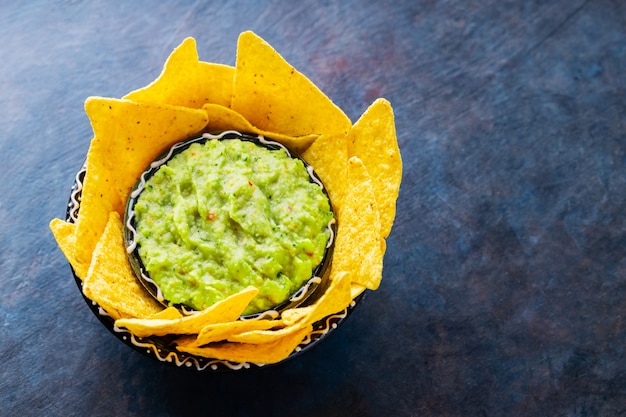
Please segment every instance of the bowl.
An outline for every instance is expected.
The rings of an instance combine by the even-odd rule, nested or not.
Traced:
[[[154,360],[167,366],[201,372],[224,372],[239,371],[277,365],[296,357],[316,346],[336,330],[352,313],[365,297],[365,292],[356,297],[349,306],[343,310],[325,317],[313,324],[313,330],[294,350],[289,356],[282,361],[271,365],[261,363],[237,362],[204,357],[182,352],[176,350],[173,337],[166,336],[137,337],[125,329],[116,327],[114,320],[102,307],[85,296],[82,290],[82,281],[72,269],[72,274],[80,292],[92,312],[99,320],[115,337],[134,350]],[[78,170],[71,188],[66,211],[65,220],[71,223],[75,223],[79,220],[81,198],[86,169],[84,165]],[[323,276],[331,261],[330,259],[317,272]],[[304,290],[309,298],[315,291],[308,288]],[[295,293],[295,298],[304,294]],[[298,303],[303,301],[293,300]],[[317,289],[319,284],[315,284]]]

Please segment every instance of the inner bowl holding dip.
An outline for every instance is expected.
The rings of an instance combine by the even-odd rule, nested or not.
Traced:
[[[124,223],[124,239],[131,266],[138,278],[152,296],[166,306],[174,306],[186,314],[201,310],[249,286],[258,287],[259,293],[245,310],[243,318],[249,319],[264,314],[278,314],[285,309],[297,307],[323,285],[332,256],[335,228],[335,222],[331,204],[322,183],[305,161],[291,153],[283,144],[232,130],[216,134],[207,134],[175,144],[150,164],[137,181],[127,202]]]

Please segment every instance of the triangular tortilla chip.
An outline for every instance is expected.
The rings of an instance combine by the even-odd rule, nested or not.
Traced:
[[[130,190],[141,174],[158,155],[176,142],[184,140],[199,133],[206,125],[208,121],[206,111],[178,106],[152,104],[98,97],[91,97],[85,102],[86,111],[90,119],[95,134],[95,138],[109,144],[108,153],[100,156],[112,165],[115,184],[121,201],[125,204]],[[80,204],[83,209],[84,201]]]
[[[259,344],[233,343],[232,342],[212,345],[205,347],[194,347],[176,346],[179,351],[190,353],[194,355],[211,358],[236,362],[247,362],[259,364],[266,364],[277,363],[288,357],[312,329],[310,325],[269,343]]]
[[[353,299],[357,297],[363,293],[367,288],[364,286],[360,284],[353,282],[351,285],[351,298]]]
[[[206,326],[201,330],[196,338],[188,340],[184,345],[190,347],[199,347],[214,342],[226,340],[234,335],[255,330],[265,330],[282,325],[281,320],[269,320],[263,319],[261,320],[240,320],[231,322],[210,324]]]
[[[333,261],[332,268],[338,271],[352,271],[352,281],[374,290],[378,288],[382,275],[383,256],[380,231],[380,219],[371,179],[363,162],[355,156],[348,159],[348,182],[350,189],[346,196],[344,204],[339,213],[336,239],[333,254]]]
[[[206,104],[203,108],[207,113],[209,120],[205,130],[212,132],[219,132],[229,130],[234,130],[245,133],[261,135],[269,139],[272,139],[282,144],[295,153],[300,154],[309,147],[318,136],[314,134],[295,137],[274,132],[265,131],[254,126],[240,114],[229,108],[215,104]]]
[[[164,309],[144,288],[139,282],[131,268],[123,242],[123,229],[122,222],[118,213],[112,212],[108,223],[94,251],[91,265],[83,282],[83,293],[90,299],[96,302],[103,308],[115,319],[122,317],[149,317]]]
[[[365,112],[354,125],[348,135],[348,156],[357,156],[362,160],[372,178],[372,182],[380,213],[381,221],[381,237],[388,237],[395,217],[396,205],[402,174],[402,163],[396,135],[393,110],[389,102],[384,99],[377,99]]]
[[[324,293],[314,304],[304,307],[300,307],[286,310],[282,312],[281,317],[287,326],[292,326],[298,323],[312,324],[320,320],[329,315],[337,313],[344,310],[351,303],[353,298],[351,290],[352,286],[351,282],[352,278],[350,272],[346,271],[335,271],[331,272],[331,281],[329,286]]]
[[[199,61],[195,38],[186,38],[169,56],[159,77],[147,86],[132,92],[123,97],[124,99],[155,104],[160,103],[199,109],[206,103],[214,103],[226,106],[230,105],[232,94],[232,86],[235,69],[231,66],[210,63]]]
[[[77,246],[77,259],[88,264],[95,246],[108,220],[109,212],[114,211],[123,214],[128,194],[142,172],[164,149],[201,131],[207,123],[206,111],[176,106],[136,103],[131,101],[97,97],[89,97],[85,103],[85,108],[91,122],[95,135],[88,152],[82,198],[76,232]]]
[[[233,98],[231,108],[241,114],[255,126],[264,130],[294,136],[349,131],[352,122],[317,86],[292,66],[267,43],[253,32],[247,31],[239,36],[233,90]]]
[[[346,193],[349,189],[350,185],[347,181],[348,164],[347,141],[346,133],[337,133],[335,134],[322,135],[314,141],[312,145],[302,154],[303,159],[310,164],[323,183],[331,201],[337,215],[342,206]]]
[[[50,222],[49,226],[56,240],[59,247],[72,267],[76,275],[82,280],[86,277],[90,264],[82,262],[75,257],[76,242],[76,238],[75,234],[76,224],[67,222],[56,218]]]
[[[109,220],[109,213],[113,211],[123,213],[123,204],[119,196],[112,173],[113,169],[109,161],[105,156],[111,153],[110,143],[94,136],[87,154],[86,163],[86,169],[81,196],[80,210],[75,229],[76,236],[75,257],[79,262],[90,265],[92,254]]]
[[[176,307],[170,306],[155,314],[149,317],[151,319],[164,319],[168,320],[179,319],[184,317],[183,315]]]
[[[135,335],[140,337],[144,337],[152,335],[163,336],[169,334],[197,334],[207,325],[234,321],[241,315],[248,304],[258,293],[258,289],[252,287],[248,287],[238,293],[228,297],[214,304],[210,307],[206,309],[185,317],[176,319],[123,319],[115,321],[116,326],[125,328]]]

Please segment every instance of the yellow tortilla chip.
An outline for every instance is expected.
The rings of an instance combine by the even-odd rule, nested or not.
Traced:
[[[312,166],[324,185],[337,215],[343,204],[344,194],[349,190],[346,183],[347,179],[348,165],[347,137],[345,133],[336,133],[334,134],[322,135],[316,139],[306,151],[302,155],[303,159]]]
[[[123,214],[123,205],[115,186],[115,181],[112,174],[113,168],[105,157],[110,152],[108,144],[98,138],[93,138],[86,159],[86,172],[83,182],[80,209],[75,231],[76,235],[75,257],[81,263],[90,265],[92,254],[99,239],[109,220],[109,213],[113,211]]]
[[[275,330],[253,330],[246,332],[229,336],[228,341],[233,342],[251,344],[262,344],[273,343],[285,337],[301,331],[301,329],[306,327],[310,324],[304,321],[300,321],[292,325]]]
[[[226,107],[214,104],[207,104],[202,107],[208,113],[209,121],[205,129],[210,132],[217,132],[229,130],[235,130],[240,132],[261,135],[267,138],[275,140],[287,147],[289,149],[299,154],[309,147],[317,137],[317,135],[291,136],[278,133],[265,131],[254,126],[240,114]]]
[[[371,179],[366,168],[361,160],[354,155],[348,161],[348,180],[345,185],[349,188],[343,205],[338,215],[337,233],[333,255],[333,269],[340,271],[350,271],[352,275],[352,281],[374,290],[378,288],[382,275],[383,252],[381,248],[380,219]]]
[[[178,319],[184,317],[180,311],[176,308],[171,306],[166,308],[161,311],[156,313],[149,317],[151,319],[164,319],[169,320]]]
[[[204,347],[195,347],[177,346],[177,350],[199,356],[237,362],[247,362],[261,364],[266,364],[277,363],[288,357],[294,350],[311,331],[311,326],[307,326],[298,331],[278,339],[270,343],[260,344],[235,343],[231,342],[212,345]]]
[[[158,103],[199,109],[206,103],[214,103],[226,106],[230,105],[232,93],[232,86],[235,67],[199,61],[195,38],[186,38],[169,56],[159,77],[147,86],[132,92],[122,98],[129,100],[154,104]]]
[[[287,326],[292,326],[297,323],[313,324],[327,316],[342,311],[349,306],[353,299],[351,291],[352,285],[352,278],[350,272],[346,271],[331,271],[331,283],[322,296],[313,304],[308,306],[285,310],[282,314],[281,317]]]
[[[180,344],[189,347],[199,347],[214,342],[227,340],[231,336],[241,333],[256,330],[265,330],[282,325],[281,320],[267,320],[240,320],[231,322],[210,324],[206,326],[201,330],[196,338],[188,340],[185,344]]]
[[[351,283],[351,298],[353,299],[360,295],[362,293],[367,289],[366,287],[360,284],[356,283],[352,282],[354,283]]]
[[[93,259],[87,274],[83,282],[83,291],[86,296],[97,303],[103,308],[115,319],[122,317],[149,317],[163,309],[162,305],[155,301],[153,297],[148,293],[138,281],[129,264],[126,251],[123,244],[123,231],[122,222],[118,213],[112,212],[108,223],[93,253]]]
[[[349,118],[315,85],[280,56],[268,43],[252,32],[246,31],[239,36],[231,108],[242,115],[255,126],[263,130],[294,136],[348,131],[352,124]]]
[[[395,217],[396,205],[402,174],[402,162],[397,141],[393,111],[389,102],[384,99],[377,99],[364,113],[351,129],[348,135],[348,156],[357,156],[363,161],[372,179],[372,184],[379,208],[381,221],[381,237],[388,237]]]
[[[197,134],[206,126],[208,119],[206,112],[201,109],[191,109],[179,106],[158,105],[98,97],[91,97],[85,103],[86,111],[92,124],[96,139],[108,143],[108,149],[103,150],[104,154],[98,156],[108,161],[113,169],[113,176],[120,200],[125,204],[130,190],[142,172],[159,154],[175,143]],[[82,201],[81,210],[86,202]]]
[[[121,319],[116,321],[116,326],[125,328],[138,337],[144,337],[153,335],[162,336],[170,334],[197,334],[206,326],[211,324],[236,321],[235,320],[241,315],[248,304],[258,293],[258,289],[252,287],[248,287],[240,292],[220,301],[206,309],[191,315],[176,319]]]
[[[81,261],[75,257],[76,241],[75,231],[76,225],[59,219],[54,219],[50,222],[49,226],[56,240],[59,247],[72,267],[76,275],[82,280],[86,277],[89,268],[89,264]]]
[[[85,108],[90,120],[95,134],[88,152],[82,197],[76,232],[76,240],[81,243],[76,247],[76,257],[80,262],[89,263],[94,249],[108,220],[109,213],[113,211],[123,214],[126,201],[131,188],[147,165],[170,145],[198,133],[207,123],[206,111],[166,105],[154,105],[123,100],[95,97],[91,97],[85,101]]]
[[[315,305],[308,305],[306,306],[288,309],[282,312],[281,317],[287,328],[297,327],[297,323],[313,323],[309,318],[311,317],[313,312],[315,309]],[[237,339],[232,340],[237,342]]]

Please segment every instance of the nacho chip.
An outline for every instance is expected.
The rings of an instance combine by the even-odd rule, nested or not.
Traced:
[[[233,342],[251,344],[262,344],[273,343],[280,339],[294,334],[299,332],[310,324],[303,321],[301,321],[294,324],[274,330],[268,330],[262,329],[256,330],[252,330],[238,334],[234,334],[228,337],[228,341]]]
[[[176,308],[171,306],[166,308],[161,311],[156,313],[149,317],[151,319],[164,319],[168,320],[179,319],[184,317],[180,311]]]
[[[344,195],[349,189],[346,185],[348,168],[348,164],[347,137],[345,133],[336,133],[334,134],[322,135],[314,141],[312,145],[302,154],[303,159],[312,166],[323,183],[335,210],[337,214],[343,205]]]
[[[402,163],[396,135],[393,110],[389,102],[384,99],[377,99],[363,114],[351,129],[348,135],[348,156],[357,156],[363,161],[372,179],[372,184],[379,208],[381,221],[381,237],[388,237],[395,217],[396,205],[402,174]]]
[[[251,31],[241,33],[238,42],[236,64],[231,108],[242,115],[255,126],[263,130],[294,136],[348,131],[352,124],[349,118],[316,86],[307,78],[293,67],[266,42]]]
[[[357,297],[364,292],[367,288],[364,286],[360,284],[356,283],[352,282],[354,283],[351,283],[351,298],[353,299]]]
[[[97,156],[102,159],[107,160],[113,168],[112,175],[120,200],[125,203],[131,188],[145,168],[162,152],[175,143],[186,139],[198,133],[206,126],[208,119],[205,111],[176,106],[137,103],[127,100],[121,100],[97,97],[91,97],[85,103],[86,111],[91,121],[96,140],[108,143],[108,148],[101,151],[105,153]],[[81,211],[85,203],[83,199]]]
[[[329,286],[321,297],[313,304],[308,306],[289,309],[283,312],[281,316],[286,325],[291,326],[300,323],[312,324],[320,320],[329,315],[337,313],[349,306],[353,299],[351,291],[352,285],[352,279],[351,274],[347,271],[331,271],[331,281]]]
[[[296,153],[300,153],[309,147],[318,136],[314,134],[295,137],[278,133],[265,131],[254,126],[240,114],[229,108],[215,104],[207,104],[202,107],[208,113],[209,121],[206,127],[207,131],[217,132],[222,131],[231,130],[260,135],[277,141]]]
[[[137,337],[145,337],[153,335],[160,336],[171,334],[198,334],[205,326],[218,323],[229,322],[235,321],[242,313],[251,300],[258,294],[258,289],[252,287],[248,287],[240,292],[224,299],[206,309],[191,315],[176,319],[121,319],[116,321],[116,326],[126,328]]]
[[[125,99],[140,102],[155,104],[160,103],[199,109],[206,103],[214,103],[226,106],[230,105],[232,93],[232,86],[235,69],[231,66],[210,63],[199,61],[195,38],[186,38],[169,56],[159,77],[147,86],[132,92],[123,97]]]
[[[75,233],[76,225],[59,219],[54,219],[50,222],[49,226],[56,240],[59,247],[72,267],[76,275],[82,280],[86,277],[90,265],[81,261],[75,257],[76,243],[76,238]]]
[[[85,109],[90,119],[95,135],[88,151],[80,211],[76,231],[76,240],[81,243],[76,248],[76,257],[80,262],[89,263],[95,246],[103,231],[111,211],[123,214],[125,203],[131,188],[146,166],[168,146],[199,132],[207,123],[206,112],[177,106],[143,104],[130,101],[96,97],[89,97],[85,103]]]
[[[89,265],[94,250],[109,220],[109,213],[113,211],[123,213],[123,204],[116,189],[112,173],[113,168],[105,157],[110,152],[108,144],[98,138],[93,138],[86,159],[86,172],[83,182],[80,209],[75,231],[77,244],[75,248],[75,257],[81,263]]]
[[[118,213],[112,212],[108,223],[95,249],[91,265],[83,282],[83,291],[86,296],[97,303],[103,308],[115,319],[122,317],[135,317],[142,318],[149,317],[163,309],[162,305],[155,301],[153,297],[146,291],[136,278],[129,263],[123,243],[122,232],[122,222]]]
[[[195,347],[177,346],[177,349],[182,352],[186,352],[194,355],[211,358],[236,362],[247,362],[261,364],[266,364],[277,363],[288,357],[302,341],[312,330],[312,326],[307,326],[298,331],[278,339],[270,343],[260,344],[235,343],[231,342],[212,345],[204,347]]]
[[[241,320],[231,322],[210,324],[201,329],[197,337],[188,341],[182,345],[190,347],[199,347],[214,342],[226,340],[236,334],[257,330],[265,330],[282,325],[281,320]]]
[[[343,205],[338,215],[337,233],[333,256],[333,269],[340,271],[352,271],[352,281],[374,290],[378,288],[382,275],[383,254],[381,247],[380,220],[371,179],[362,161],[358,157],[354,156],[348,160],[348,180],[345,185],[350,188]]]

